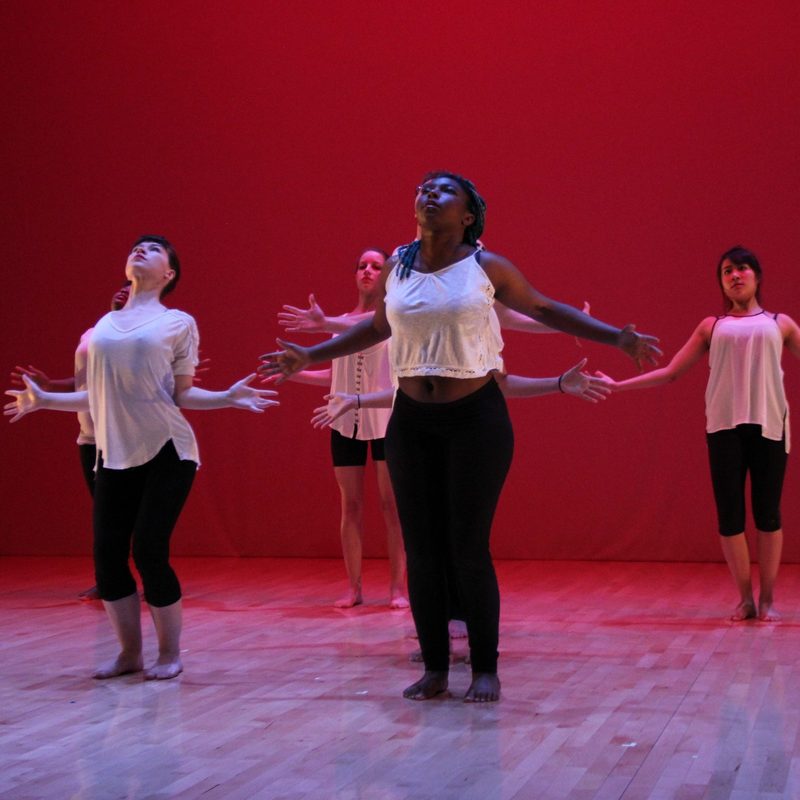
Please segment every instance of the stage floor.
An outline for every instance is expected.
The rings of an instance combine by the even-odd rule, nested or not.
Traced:
[[[81,604],[74,597],[91,582],[88,558],[3,558],[0,594],[0,798],[133,798],[418,800],[545,800],[551,798],[767,799],[800,797],[799,724],[800,712],[800,565],[783,568],[777,600],[785,620],[777,624],[725,622],[737,599],[724,564],[498,562],[502,605],[500,674],[504,690],[500,703],[483,706],[460,702],[470,679],[463,640],[456,641],[450,697],[423,702],[404,701],[399,693],[421,673],[407,658],[415,646],[410,613],[387,608],[388,567],[383,561],[365,562],[365,606],[345,611],[330,607],[343,590],[343,566],[335,560],[233,559],[176,559],[185,594],[184,673],[173,681],[145,683],[138,674],[100,682],[89,678],[92,665],[116,652],[100,603]],[[144,619],[146,662],[155,649],[152,626]]]

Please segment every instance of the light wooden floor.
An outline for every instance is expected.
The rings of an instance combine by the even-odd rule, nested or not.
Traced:
[[[382,561],[366,562],[366,606],[339,612],[328,605],[341,591],[342,566],[336,561],[187,559],[176,562],[186,593],[185,673],[173,682],[145,683],[136,675],[98,683],[87,677],[92,664],[115,650],[100,606],[78,604],[73,596],[88,583],[88,560],[7,558],[0,561],[0,798],[31,798],[252,798],[421,799],[678,798],[800,798],[800,674],[800,566],[783,569],[780,598],[784,623],[729,625],[723,619],[735,601],[724,565],[499,562],[503,601],[501,661],[503,700],[492,706],[465,705],[458,699],[468,685],[468,667],[458,662],[451,672],[452,698],[422,703],[403,700],[399,693],[420,671],[406,659],[412,648],[410,615],[382,607],[387,569]],[[150,624],[145,627],[148,656],[154,648]]]

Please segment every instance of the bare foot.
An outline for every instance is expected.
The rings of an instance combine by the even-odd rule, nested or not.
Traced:
[[[443,672],[425,671],[421,679],[406,688],[403,692],[403,697],[408,699],[419,700],[426,700],[447,692],[448,686],[448,672]]]
[[[404,595],[400,594],[392,594],[389,605],[390,608],[395,610],[402,609],[408,609],[410,605],[408,599]]]
[[[355,606],[360,605],[364,602],[360,591],[355,591],[351,590],[349,593],[334,602],[334,607],[339,608],[351,608]]]
[[[92,587],[83,591],[78,594],[78,599],[84,602],[89,602],[93,601],[100,600],[99,592],[96,586],[92,586]]]
[[[763,599],[759,601],[758,612],[758,619],[767,622],[776,622],[781,620],[782,618],[780,613],[774,609],[772,601],[767,601]]]
[[[475,703],[494,702],[499,700],[500,696],[500,682],[496,673],[473,673],[473,680],[464,698],[464,702],[471,703]]]
[[[739,602],[730,618],[731,621],[738,622],[757,617],[756,616],[756,609],[753,600]]]
[[[160,655],[155,663],[145,670],[145,680],[167,680],[177,677],[183,670],[182,662],[179,656]]]
[[[421,649],[415,649],[409,656],[409,661],[413,663],[423,663],[423,658]]]
[[[467,637],[467,629],[466,622],[462,620],[454,619],[449,621],[448,627],[451,638],[458,639]]]
[[[107,662],[97,667],[93,673],[92,677],[96,679],[106,679],[115,677],[126,674],[142,671],[143,667],[143,660],[141,654],[130,655],[130,654],[121,653],[112,661]]]

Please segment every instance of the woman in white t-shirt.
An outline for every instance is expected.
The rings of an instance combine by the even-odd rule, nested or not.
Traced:
[[[364,480],[368,450],[375,465],[381,506],[386,527],[390,574],[390,608],[407,609],[404,549],[395,500],[384,455],[384,437],[391,411],[387,408],[357,408],[338,418],[331,426],[331,453],[334,471],[341,498],[340,537],[349,586],[347,593],[333,603],[341,609],[362,604],[362,563]],[[370,248],[361,253],[356,264],[355,277],[358,299],[353,311],[337,317],[327,317],[311,295],[308,311],[286,305],[278,320],[290,331],[326,332],[338,335],[373,313],[378,297],[378,287],[382,268],[388,256],[382,249]],[[291,377],[294,382],[330,387],[331,392],[366,394],[390,389],[392,385],[386,341],[335,360],[329,370],[302,370]]]
[[[642,389],[676,381],[708,351],[710,372],[705,396],[707,444],[723,554],[739,591],[739,602],[730,618],[736,622],[758,617],[761,621],[776,621],[780,616],[774,607],[774,590],[781,558],[783,538],[780,501],[790,439],[788,406],[784,392],[781,356],[784,347],[800,359],[800,329],[793,319],[782,313],[768,313],[761,307],[760,288],[763,271],[755,254],[739,245],[723,253],[717,265],[717,277],[724,300],[724,315],[706,317],[666,367],[620,382],[598,373],[613,390]],[[749,471],[753,514],[758,532],[759,600],[756,606],[751,580],[751,565],[745,533],[745,480]]]
[[[94,556],[97,587],[121,647],[118,657],[96,669],[95,678],[107,678],[143,670],[142,643],[139,596],[129,565],[131,547],[156,630],[159,652],[156,661],[145,671],[145,679],[174,679],[182,670],[180,639],[182,622],[181,587],[169,562],[169,541],[200,461],[195,436],[180,409],[241,408],[259,413],[277,402],[267,398],[275,392],[250,388],[251,375],[223,391],[211,392],[193,385],[193,375],[198,359],[198,332],[192,316],[164,306],[160,300],[175,287],[180,275],[180,262],[172,245],[161,236],[143,236],[134,244],[124,269],[132,287],[124,308],[109,312],[97,322],[89,339],[85,392],[44,392],[25,375],[26,389],[6,392],[15,399],[4,407],[12,422],[37,409],[90,412],[94,426],[97,456],[94,502]]]

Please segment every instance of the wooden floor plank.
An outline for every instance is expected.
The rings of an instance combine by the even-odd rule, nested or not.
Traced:
[[[399,692],[420,673],[407,657],[416,645],[408,612],[389,610],[385,604],[386,563],[372,560],[365,565],[365,606],[344,611],[331,607],[342,580],[342,565],[334,560],[178,559],[185,592],[184,674],[174,681],[146,684],[138,674],[100,683],[88,677],[93,664],[114,652],[114,643],[101,607],[75,601],[91,570],[87,559],[4,558],[0,564],[0,798],[137,798],[401,800],[620,800],[685,799],[765,800],[800,797],[800,566],[785,566],[781,576],[782,624],[726,623],[734,595],[724,565],[501,562],[497,565],[502,588],[501,703],[481,708],[459,702],[470,679],[462,641],[456,641],[450,696],[426,703],[404,701]],[[152,658],[155,638],[145,615],[145,648]]]

